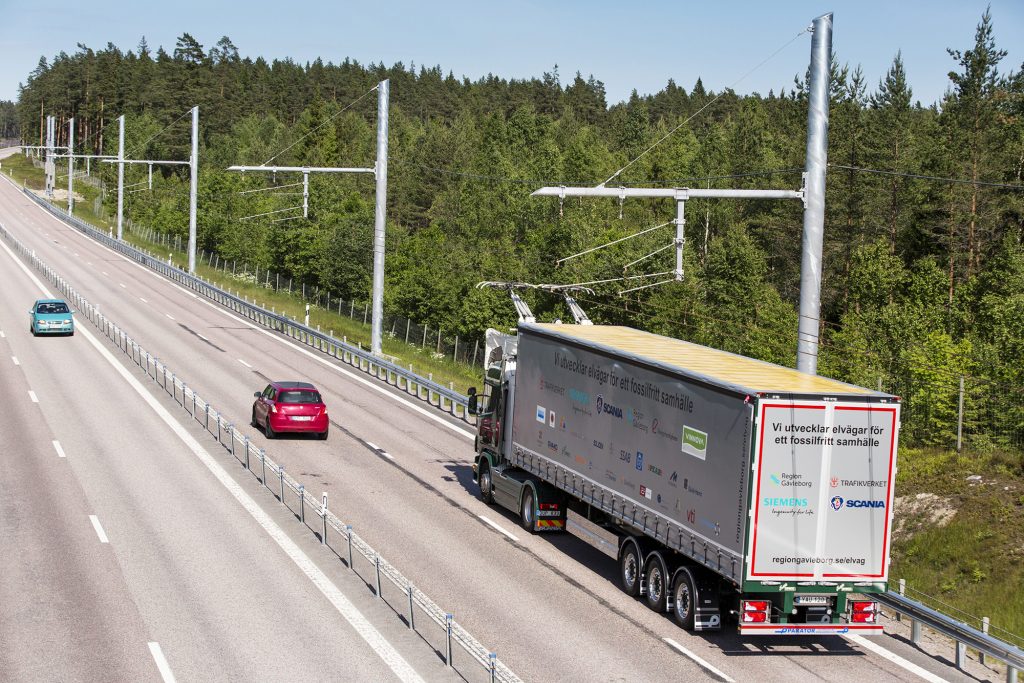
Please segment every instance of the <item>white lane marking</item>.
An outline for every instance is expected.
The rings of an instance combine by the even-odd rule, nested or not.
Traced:
[[[52,443],[58,455],[58,457],[65,458],[66,455],[61,445],[58,440],[53,440]]]
[[[379,455],[386,458],[390,460],[394,460],[394,457],[382,448],[371,442],[366,441],[366,444]]]
[[[109,540],[97,516],[95,515],[89,515],[89,518],[99,539],[101,543],[109,543]]]
[[[663,641],[681,653],[695,662],[699,666],[727,683],[735,683],[734,679],[730,677],[703,659],[674,640],[666,637]]]
[[[175,678],[165,657],[160,646],[157,642],[149,642],[148,646],[164,683],[175,683]]]
[[[101,271],[103,275],[108,276],[110,275],[105,271]]]
[[[219,464],[202,446],[141,383],[135,375],[129,372],[89,330],[82,327],[80,333],[128,383],[205,466],[324,595],[341,615],[401,680],[416,683],[424,683],[422,678],[401,655],[298,546]],[[37,286],[47,298],[54,298],[39,279],[14,253],[6,244],[0,241],[0,246]]]
[[[148,303],[148,302],[145,298],[141,297],[139,297],[140,301],[144,303]]]
[[[119,286],[122,288],[126,288],[126,285],[123,283],[119,283]]]
[[[0,331],[0,338],[5,338],[6,335],[5,334],[3,331]]]
[[[34,391],[30,390],[28,392],[30,398],[32,402],[37,403],[39,403],[39,400],[37,396]]]
[[[496,530],[507,537],[514,541],[518,542],[519,539],[496,523],[488,518],[482,515],[478,515],[479,518],[489,526]]]
[[[874,640],[855,634],[852,635],[848,634],[843,636],[848,640],[874,653],[916,675],[931,683],[946,683],[946,680],[905,659],[878,644]]]
[[[11,356],[12,360],[15,366],[19,366],[20,364],[20,362],[16,356]]]
[[[253,367],[252,366],[242,359],[238,358],[237,361],[246,367],[251,369]]]
[[[176,320],[175,319],[171,314],[167,313],[165,313],[166,317],[172,320]]]
[[[205,298],[195,295],[183,287],[121,254],[97,242],[76,230],[70,230],[71,235],[106,249],[116,256],[155,279],[191,296],[221,314],[235,321],[239,322],[272,339],[359,383],[401,404],[431,420],[470,440],[475,438],[475,433],[449,422],[437,415],[408,400],[394,394],[371,381],[346,370],[311,352],[284,337],[279,336],[243,318],[237,316]],[[44,208],[33,203],[35,207],[47,217],[65,227],[63,221],[48,212]]]
[[[198,333],[197,332],[197,336],[205,341],[209,342],[209,339],[203,335]]]

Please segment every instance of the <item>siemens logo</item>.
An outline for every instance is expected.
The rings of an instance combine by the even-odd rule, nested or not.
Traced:
[[[604,400],[603,395],[599,394],[596,398],[596,409],[599,414],[603,413],[611,415],[619,419],[623,419],[623,412],[622,408],[609,403]]]
[[[780,498],[766,497],[762,499],[762,505],[766,507],[807,507],[809,501],[805,498]]]
[[[571,401],[584,405],[590,405],[590,398],[589,394],[574,388],[570,388],[568,393]]]

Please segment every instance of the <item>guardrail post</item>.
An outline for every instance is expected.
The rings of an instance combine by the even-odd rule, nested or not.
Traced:
[[[408,624],[410,630],[415,630],[414,617],[414,595],[413,593],[414,589],[411,583],[407,585],[407,590],[409,609],[409,615]]]
[[[955,667],[961,670],[964,670],[966,663],[966,644],[960,640],[956,641],[955,658]]]
[[[446,666],[450,668],[452,667],[452,626],[453,614],[446,614]]]
[[[221,428],[221,417],[219,412],[216,417],[217,423],[217,437],[218,443],[222,443]]]
[[[235,438],[233,425],[229,423],[227,426],[227,430],[229,438],[229,451],[233,457],[235,455],[235,448],[234,446]]]
[[[921,635],[921,626],[920,621],[913,619],[911,621],[911,642],[916,645],[919,644],[920,639]]]
[[[375,554],[375,564],[376,586],[377,597],[382,599],[381,590],[380,562],[380,558],[379,554]]]
[[[982,630],[986,635],[989,633],[990,623],[990,617],[982,617]],[[979,651],[979,661],[982,665],[986,665],[986,658],[984,653]]]
[[[246,469],[251,471],[250,466],[250,460],[249,449],[250,445],[248,436],[244,436],[245,461],[245,465]]]
[[[283,465],[279,467],[280,491],[280,500],[283,504],[285,503],[284,498],[284,469]]]
[[[353,534],[352,525],[348,524],[346,527],[347,536],[348,552],[348,565],[351,571],[353,567],[353,539],[352,541]]]
[[[260,455],[262,475],[261,482],[264,486],[267,486],[266,471],[266,467],[265,462],[266,458],[264,449],[260,449]]]
[[[299,487],[300,516],[300,520],[303,524],[305,523],[304,512],[304,485],[300,484]]]
[[[1017,670],[1013,667],[1008,665],[1007,668],[1006,683],[1017,683]]]
[[[898,583],[898,591],[901,596],[905,596],[906,580],[901,578]],[[897,611],[896,614],[896,622],[902,622],[902,616],[901,612]]]
[[[490,679],[491,683],[495,683],[496,679],[496,653],[489,653],[489,665]]]

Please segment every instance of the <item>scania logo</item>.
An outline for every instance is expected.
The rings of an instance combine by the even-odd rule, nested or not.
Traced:
[[[602,395],[599,394],[596,399],[596,409],[598,413],[605,413],[621,419],[623,418],[623,412],[622,408],[614,405],[605,401]]]
[[[885,502],[880,500],[847,500],[845,504],[847,508],[864,508],[885,509]]]
[[[832,509],[838,511],[843,507],[844,503],[844,499],[839,496],[833,496],[830,502]]]

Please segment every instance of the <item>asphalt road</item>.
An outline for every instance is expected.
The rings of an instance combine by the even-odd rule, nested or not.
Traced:
[[[525,680],[552,681],[711,679],[741,681],[790,679],[900,681],[969,679],[898,638],[881,637],[872,646],[842,638],[740,638],[731,632],[692,636],[617,589],[615,562],[571,535],[529,535],[517,526],[515,516],[477,501],[471,476],[472,434],[469,427],[439,415],[429,407],[322,355],[265,330],[187,292],[93,242],[40,210],[8,183],[0,182],[0,221],[109,316],[237,424],[248,424],[253,393],[271,380],[312,380],[323,393],[334,423],[328,442],[296,437],[269,441],[254,428],[243,430],[312,492],[329,491],[332,509],[424,591],[456,618]],[[118,438],[154,419],[146,414],[136,422],[99,423],[93,431],[117,430]],[[190,541],[219,548],[223,537],[197,528]],[[5,284],[10,272],[5,262],[0,278]],[[174,579],[185,590],[188,575]],[[974,676],[999,678],[980,669]],[[311,659],[322,654],[307,646]]]

